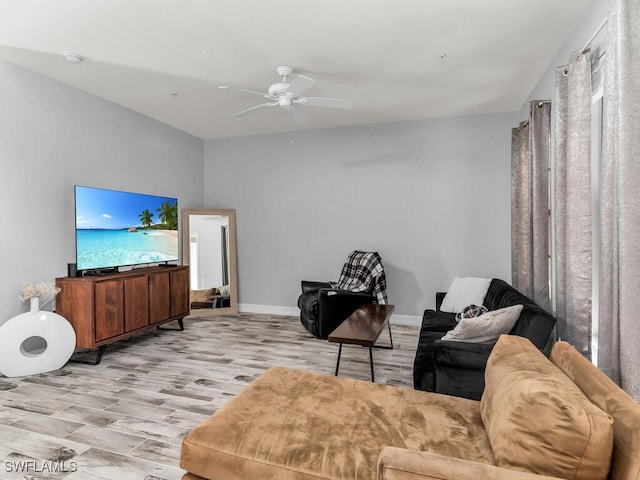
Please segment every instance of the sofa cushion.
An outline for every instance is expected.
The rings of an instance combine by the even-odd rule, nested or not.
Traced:
[[[259,479],[267,478],[280,480],[343,479],[375,480],[378,457],[383,447],[388,446],[429,451],[443,455],[492,464],[493,456],[480,416],[479,402],[465,399],[285,368],[272,367],[191,432],[183,442],[180,466],[195,475],[214,480]]]
[[[484,305],[490,310],[494,310],[508,306],[517,304],[530,305],[536,306],[537,304],[531,299],[516,289],[504,280],[495,278],[491,282],[482,303]]]
[[[385,447],[381,453],[378,465],[378,480],[517,480],[560,480],[554,477],[542,476],[535,474],[504,469],[500,467],[444,456],[428,452],[403,449],[395,447]],[[190,478],[181,480],[199,480]]]
[[[191,290],[190,295],[190,301],[198,303],[209,302],[213,301],[213,296],[218,294],[218,288],[208,288],[210,289],[198,290]]]
[[[640,479],[640,405],[601,371],[597,368],[574,348],[565,341],[555,342],[549,359],[557,366],[579,387],[591,401],[612,416],[614,441],[613,459],[610,480]]]
[[[467,306],[473,304],[482,305],[492,279],[472,277],[455,277],[447,291],[440,308],[440,311],[454,313],[461,312]]]
[[[476,318],[462,318],[453,330],[446,333],[441,340],[461,341],[477,343],[495,341],[502,334],[509,333],[518,319],[523,308],[523,305],[516,305],[484,313]]]
[[[558,368],[549,361],[527,338],[502,334],[488,359],[485,374],[485,388],[481,401],[481,413],[497,466],[569,479],[606,479],[610,469],[613,440],[612,418],[591,402],[575,384]]]

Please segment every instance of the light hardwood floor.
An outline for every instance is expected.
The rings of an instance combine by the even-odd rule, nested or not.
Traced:
[[[137,480],[178,480],[185,472],[179,468],[180,443],[187,433],[271,366],[285,366],[333,375],[339,345],[313,338],[304,329],[296,317],[244,314],[215,317],[202,310],[185,319],[185,332],[157,330],[107,347],[101,363],[97,366],[69,363],[59,371],[28,377],[12,378],[0,377],[0,479]],[[411,388],[413,360],[418,338],[419,327],[392,324],[394,350],[374,349],[375,382]],[[370,380],[368,348],[344,345],[339,375],[365,380]],[[386,329],[377,343],[389,344]]]

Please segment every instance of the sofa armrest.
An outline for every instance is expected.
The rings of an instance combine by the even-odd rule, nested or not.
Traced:
[[[436,306],[435,310],[438,311],[440,311],[441,306],[446,295],[446,292],[436,292]]]
[[[372,303],[377,299],[371,293],[363,292],[353,292],[348,290],[344,290],[336,288],[321,288],[319,292],[319,296],[325,296],[330,299],[334,297],[343,297],[341,298],[350,297],[357,297],[368,300]]]
[[[308,281],[303,280],[301,283],[301,287],[302,293],[307,293],[312,291],[316,291],[320,289],[325,288],[331,289],[334,286],[330,282]]]
[[[496,342],[475,343],[445,340],[437,340],[435,343],[435,365],[447,365],[475,370],[484,370],[490,354]]]
[[[378,462],[378,480],[424,480],[428,479],[447,480],[489,480],[493,479],[500,480],[552,480],[557,478],[530,473],[517,471],[486,464],[444,456],[424,451],[418,451],[392,447],[383,447]]]

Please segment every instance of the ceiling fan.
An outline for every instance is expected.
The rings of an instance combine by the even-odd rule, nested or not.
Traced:
[[[346,109],[352,109],[352,101],[345,99],[301,96],[302,94],[314,84],[315,80],[307,76],[301,75],[297,75],[292,81],[288,82],[288,77],[292,74],[293,70],[291,66],[277,66],[276,71],[281,78],[281,81],[273,84],[268,88],[268,93],[244,89],[225,85],[217,87],[223,89],[229,89],[262,97],[268,99],[269,101],[236,113],[231,117],[241,117],[267,107],[278,106],[287,110],[294,120],[299,123],[305,123],[308,119],[305,113],[297,107],[301,105],[316,107],[320,107]]]

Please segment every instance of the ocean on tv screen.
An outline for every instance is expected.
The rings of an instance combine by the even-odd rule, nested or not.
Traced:
[[[78,229],[76,233],[77,267],[80,270],[103,268],[107,267],[172,261],[177,259],[178,245],[178,231],[171,230],[122,229],[118,230],[96,229]]]

